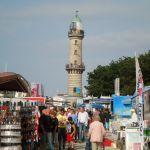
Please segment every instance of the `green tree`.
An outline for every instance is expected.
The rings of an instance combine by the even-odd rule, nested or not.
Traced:
[[[123,58],[118,58],[120,59],[116,61],[112,61],[109,65],[103,66],[100,65],[95,69],[91,72],[88,73],[88,77],[87,82],[88,80],[88,85],[84,87],[88,90],[88,94],[91,95],[99,97],[102,95],[110,95],[114,94],[114,82],[115,78],[120,78],[120,91],[121,95],[131,95],[134,93],[135,89],[136,82],[135,71],[135,58],[127,57],[121,57]],[[139,60],[141,69],[143,74],[144,84],[146,85],[150,85],[150,76],[149,78],[150,72],[150,49],[147,53],[140,55]]]

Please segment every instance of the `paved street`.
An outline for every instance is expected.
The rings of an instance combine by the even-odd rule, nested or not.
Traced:
[[[85,143],[75,143],[75,150],[85,150]]]
[[[86,143],[75,143],[75,150],[86,150],[85,147]],[[111,132],[107,132],[106,134],[106,138],[107,137],[110,139],[116,139],[116,138]],[[110,147],[105,147],[105,150],[119,150],[121,149],[115,148],[112,146]],[[66,146],[66,148],[67,148],[67,147]]]
[[[75,150],[86,150],[85,147],[85,143],[75,143]],[[119,149],[111,147],[105,147],[105,150],[119,150]]]
[[[87,150],[85,149],[85,143],[75,143],[75,150]],[[105,150],[120,150],[121,149],[113,148],[113,147],[105,147]],[[66,147],[67,148],[67,147]],[[67,149],[66,149],[67,150]]]

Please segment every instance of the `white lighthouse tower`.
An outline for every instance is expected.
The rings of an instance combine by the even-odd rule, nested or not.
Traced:
[[[83,64],[82,57],[82,41],[84,37],[84,29],[83,31],[81,20],[79,16],[78,15],[78,11],[76,11],[76,13],[70,25],[70,28],[68,33],[69,43],[69,62],[66,66],[66,70],[68,73],[68,94],[69,98],[71,101],[71,103],[75,103],[78,98],[81,97],[82,97],[82,74],[85,69],[84,62]]]

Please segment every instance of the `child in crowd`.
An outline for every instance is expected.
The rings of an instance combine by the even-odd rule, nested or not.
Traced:
[[[67,138],[68,146],[68,150],[74,150],[74,141],[76,132],[76,128],[74,123],[72,119],[72,117],[68,117],[67,129],[66,127],[67,131]]]

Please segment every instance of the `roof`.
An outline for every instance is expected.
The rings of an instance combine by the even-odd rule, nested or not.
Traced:
[[[24,77],[19,74],[18,74],[11,72],[0,72],[0,91],[15,91],[28,93],[30,95],[29,93],[31,92],[30,88],[30,84],[29,83]]]
[[[78,11],[76,11],[76,13],[73,19],[72,18],[72,22],[77,22],[81,23],[82,22],[78,14]]]
[[[78,11],[76,11],[76,13],[72,20],[71,24],[70,25],[70,29],[77,30],[75,29],[79,30],[82,30],[82,23],[80,18],[78,14]]]

